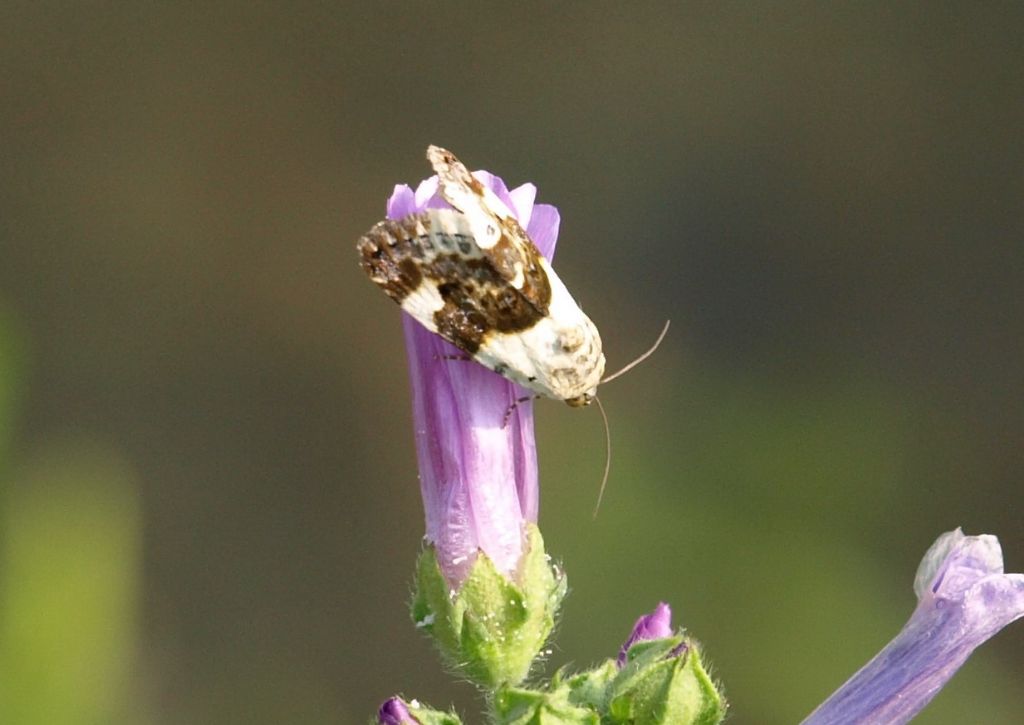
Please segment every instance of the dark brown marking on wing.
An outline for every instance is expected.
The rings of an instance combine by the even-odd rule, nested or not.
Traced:
[[[535,305],[546,310],[550,301],[551,291],[547,277],[540,265],[540,253],[536,246],[514,217],[488,210],[496,226],[502,234],[494,245],[481,251],[491,262],[497,272],[512,285],[519,287],[521,293]],[[485,187],[451,151],[438,147],[430,147],[427,156],[442,179],[441,194],[451,204],[457,208],[459,200],[446,192],[445,185],[451,183],[465,187],[478,197],[481,208],[487,208]],[[523,277],[522,282],[518,281],[518,273],[521,268]]]
[[[501,260],[502,270],[495,263],[495,256],[477,247],[471,237],[430,228],[429,212],[409,216],[399,221],[385,220],[374,226],[357,244],[361,266],[371,279],[399,304],[423,283],[435,285],[444,304],[434,315],[434,322],[440,335],[468,353],[476,354],[489,332],[512,334],[528,329],[548,314],[552,288],[538,258],[524,266],[524,282],[521,289],[510,284],[509,261]],[[512,233],[517,230],[535,251],[532,244],[516,223]],[[513,247],[508,253],[510,258],[517,255]]]
[[[439,334],[471,354],[475,353],[490,332],[515,333],[528,329],[545,316],[546,312],[540,310],[518,290],[507,283],[486,258],[469,258],[453,254],[441,254],[422,270],[425,278],[435,282],[445,305],[433,315]]]
[[[358,243],[357,248],[360,255],[360,265],[369,277],[383,289],[386,294],[399,303],[419,286],[422,281],[422,275],[418,259],[423,257],[423,246],[415,240],[415,231],[411,237],[406,229],[394,222],[384,221],[374,226]]]
[[[442,299],[463,308],[475,307],[488,321],[488,326],[501,332],[514,332],[527,329],[548,313],[546,309],[540,310],[500,276],[485,258],[468,258],[452,254],[442,254],[423,269],[424,276],[437,282]]]
[[[451,296],[451,290],[441,289],[442,295],[448,298],[444,307],[434,313],[434,320],[438,334],[458,347],[471,355],[475,355],[479,349],[487,333],[492,329],[487,320],[472,304],[462,304]]]
[[[494,246],[484,252],[500,275],[511,283],[515,279],[517,267],[521,267],[523,274],[523,282],[519,291],[528,299],[546,309],[550,303],[551,291],[549,280],[540,263],[541,254],[533,242],[514,218],[502,219],[502,236]]]

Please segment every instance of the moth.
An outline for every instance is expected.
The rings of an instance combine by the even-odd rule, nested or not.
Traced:
[[[438,177],[440,194],[452,209],[429,209],[400,219],[379,221],[356,243],[362,268],[374,283],[423,326],[449,341],[477,362],[538,395],[561,400],[574,407],[590,405],[604,373],[605,361],[598,329],[577,303],[504,202],[472,175],[451,152],[431,144],[426,155]]]

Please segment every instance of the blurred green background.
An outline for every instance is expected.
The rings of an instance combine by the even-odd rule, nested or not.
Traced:
[[[912,574],[935,536],[956,526],[1000,535],[1009,570],[1024,571],[1022,326],[1024,159],[1024,6],[1018,3],[674,4],[11,3],[0,15],[0,723],[360,723],[392,692],[459,709],[473,723],[481,701],[472,688],[447,676],[405,612],[422,529],[398,311],[358,271],[353,242],[382,215],[392,184],[426,177],[425,145],[437,142],[515,185],[530,180],[562,213],[559,272],[600,327],[612,370],[642,351],[669,317],[673,331],[654,359],[601,392],[613,426],[614,463],[602,514],[590,520],[604,462],[599,415],[544,401],[537,405],[542,481],[541,529],[572,584],[548,668],[613,655],[637,615],[667,599],[680,622],[702,641],[732,703],[732,724],[795,723],[893,636],[913,608]],[[1024,625],[1014,625],[982,649],[918,722],[1019,723],[1024,712]]]

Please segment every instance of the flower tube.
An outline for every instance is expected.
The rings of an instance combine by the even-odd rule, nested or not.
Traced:
[[[532,405],[527,391],[467,358],[466,354],[402,313],[413,399],[413,417],[428,547],[419,563],[413,613],[417,625],[433,637],[451,663],[467,676],[485,686],[522,680],[553,627],[555,612],[565,590],[565,578],[547,562],[537,524],[539,492]],[[558,231],[559,216],[555,207],[533,204],[537,188],[527,183],[509,192],[502,179],[481,170],[473,174],[513,211],[542,254],[551,259]],[[449,207],[439,193],[437,176],[421,182],[414,192],[408,185],[397,185],[387,205],[388,219],[397,220],[425,209]]]
[[[403,323],[413,394],[414,427],[426,521],[426,539],[436,547],[441,568],[449,582],[456,587],[463,581],[479,550],[487,554],[501,572],[514,577],[524,549],[524,524],[536,522],[538,510],[538,477],[531,401],[516,402],[530,394],[501,376],[467,359],[464,352],[424,328],[404,312]],[[527,183],[510,192],[500,178],[479,170],[474,175],[508,205],[546,258],[553,255],[560,217],[553,206],[533,204],[537,188]],[[436,176],[421,182],[415,192],[406,185],[398,185],[388,203],[388,218],[396,220],[425,209],[449,207],[439,194]]]
[[[1004,574],[1001,549],[997,538],[991,535],[965,536],[959,528],[941,536],[927,552],[918,570],[914,584],[918,604],[909,621],[895,638],[808,717],[803,725],[825,725],[833,723],[876,722],[898,725],[909,721],[920,712],[952,677],[974,650],[1008,624],[1024,615],[1024,574]]]

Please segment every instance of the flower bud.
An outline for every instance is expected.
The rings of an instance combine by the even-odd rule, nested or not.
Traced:
[[[380,707],[376,721],[376,725],[461,725],[459,718],[452,714],[434,710],[425,706],[414,700],[407,702],[397,696],[389,699]]]

